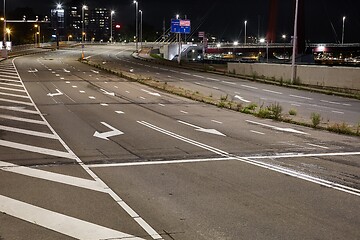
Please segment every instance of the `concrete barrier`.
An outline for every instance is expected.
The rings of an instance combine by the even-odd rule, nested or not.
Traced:
[[[304,65],[297,65],[297,83],[306,85],[345,89],[349,90],[360,91],[360,68],[352,67],[322,66],[312,65],[314,66]],[[248,63],[228,63],[228,72],[244,76],[261,77],[277,81],[290,82],[291,76],[291,65],[283,64]]]

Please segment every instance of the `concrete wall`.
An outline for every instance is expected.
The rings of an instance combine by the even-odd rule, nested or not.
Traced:
[[[313,66],[305,65],[297,65],[297,76],[299,79],[301,84],[330,87],[355,90],[360,91],[360,68],[346,67]],[[289,81],[291,77],[291,65],[283,64],[243,63],[228,63],[228,72],[248,76],[264,76],[268,78],[274,78],[280,82],[281,77],[285,81]]]

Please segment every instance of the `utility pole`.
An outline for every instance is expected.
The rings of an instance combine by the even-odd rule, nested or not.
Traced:
[[[3,10],[4,16],[3,33],[3,43],[2,56],[3,58],[7,58],[8,56],[7,57],[6,41],[6,33],[7,35],[6,30],[6,0],[4,0],[3,3]]]
[[[298,15],[298,6],[299,0],[296,0],[295,15],[294,27],[293,44],[292,61],[292,66],[291,64],[292,72],[291,79],[291,83],[292,85],[295,81],[296,77],[296,57],[297,39],[297,33]]]

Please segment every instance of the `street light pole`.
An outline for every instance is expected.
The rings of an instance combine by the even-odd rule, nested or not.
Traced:
[[[136,51],[138,51],[138,11],[139,13],[138,8],[138,1],[134,0],[135,8],[136,12],[135,16],[136,20],[135,23],[136,21],[136,30],[135,39]]]
[[[84,59],[84,41],[85,33],[84,26],[85,28],[84,18],[85,12],[84,12],[87,7],[88,6],[84,5],[82,7],[82,34],[81,32],[82,42],[81,40],[82,44],[82,59]]]
[[[3,3],[3,10],[4,16],[3,33],[3,43],[2,56],[3,58],[7,58],[8,56],[7,57],[6,41],[6,33],[7,35],[6,30],[6,0],[4,0]]]
[[[115,13],[115,11],[111,11],[111,23],[110,25],[111,33],[110,41],[112,44],[113,40],[113,16]]]
[[[244,22],[245,28],[245,32],[244,43],[246,46],[247,42],[247,21]]]
[[[344,44],[344,34],[345,20],[346,18],[347,17],[343,16],[343,20],[342,31],[342,44]]]
[[[143,24],[142,26],[143,20],[143,11],[141,10],[139,10],[140,16],[140,49],[142,49],[142,44],[143,40],[142,38]]]
[[[297,32],[298,14],[298,1],[300,0],[296,0],[295,15],[294,28],[293,43],[292,60],[292,66],[291,64],[292,71],[291,80],[291,84],[293,84],[296,78],[296,68],[295,63],[296,57],[297,39]]]

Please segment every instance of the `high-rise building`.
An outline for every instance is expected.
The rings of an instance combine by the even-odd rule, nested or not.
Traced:
[[[114,25],[110,23],[111,19],[111,15],[110,17],[111,12],[109,9],[105,8],[95,8],[89,10],[89,23],[87,31],[88,34],[91,39],[97,41],[109,41],[110,37],[110,28]]]

